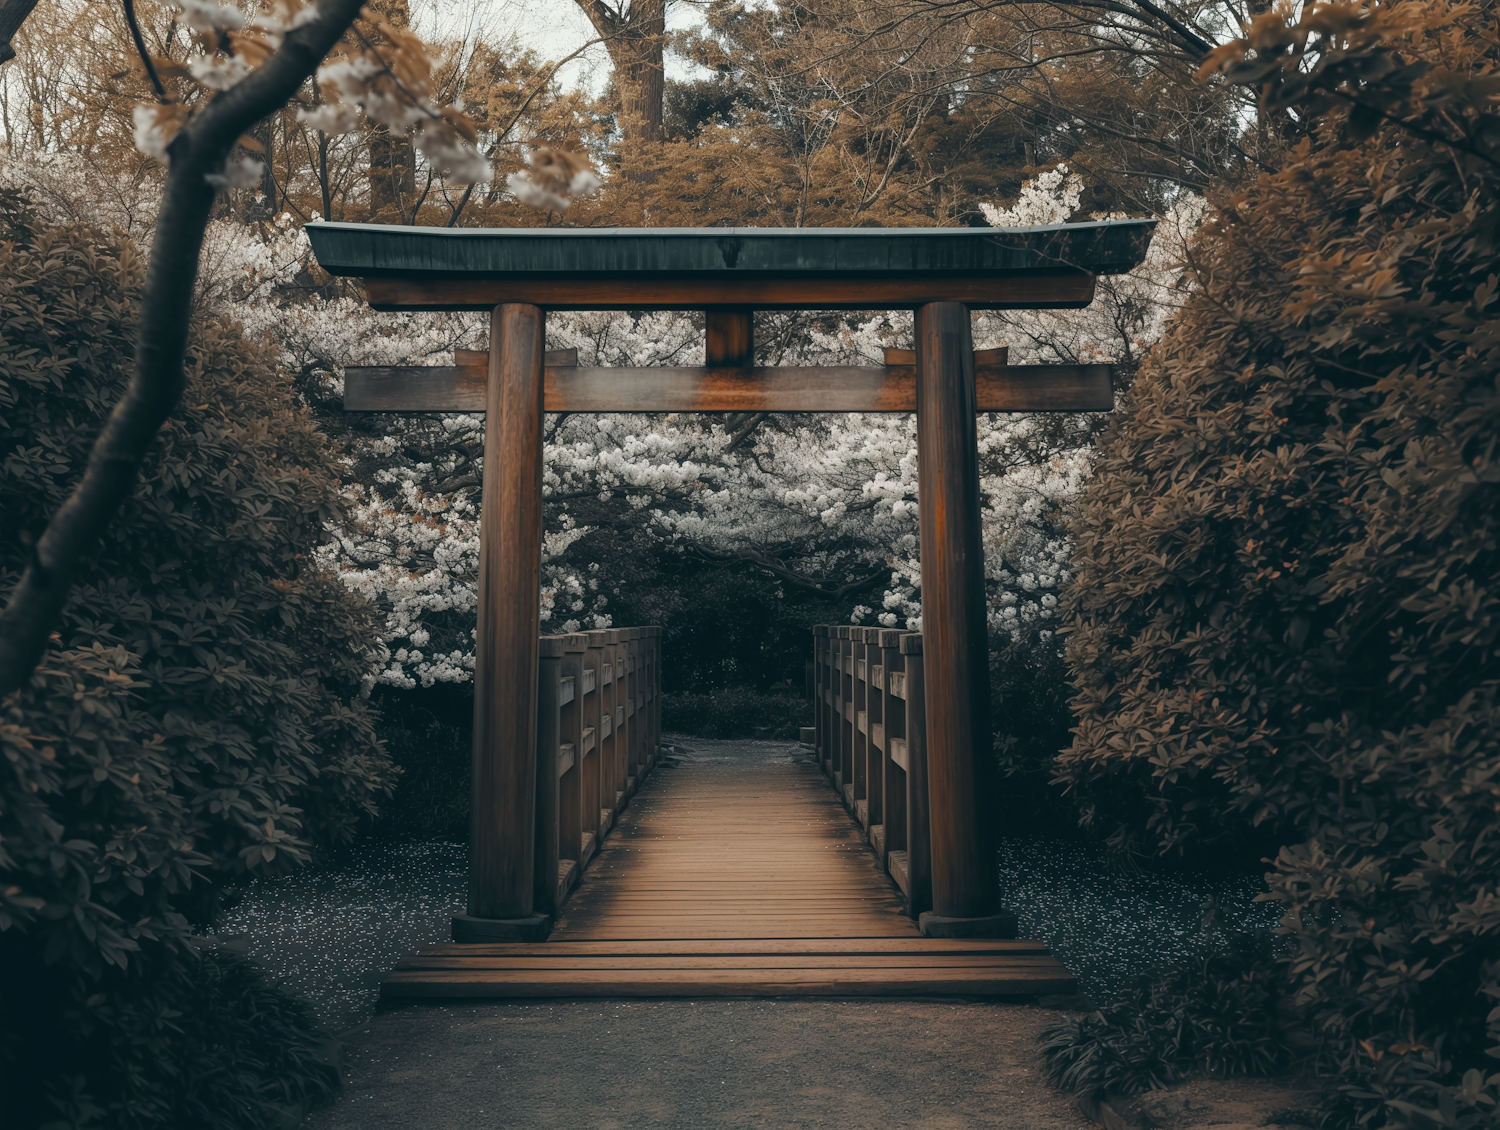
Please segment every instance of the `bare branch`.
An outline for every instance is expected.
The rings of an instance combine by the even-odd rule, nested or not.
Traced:
[[[135,10],[134,0],[123,0],[124,13],[135,47],[158,98],[164,103],[170,103],[172,100],[160,78],[141,31]]]

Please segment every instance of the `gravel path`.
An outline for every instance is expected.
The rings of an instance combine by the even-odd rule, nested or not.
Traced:
[[[1089,1130],[1072,1099],[1044,1083],[1036,1047],[1038,1032],[1063,1014],[1034,1007],[946,1001],[815,1000],[642,1000],[416,1006],[381,1011],[346,1033],[346,1088],[337,1103],[306,1120],[306,1130],[503,1130],[557,1127],[572,1130],[828,1127],[832,1130]],[[1012,882],[1005,895],[1022,914],[1023,930],[1068,954],[1092,992],[1156,960],[1176,960],[1196,942],[1196,921],[1205,892],[1249,905],[1249,895],[1152,877],[1155,887],[1110,874],[1078,845],[1058,844],[1059,851],[1024,851],[1002,871]],[[376,865],[370,876],[328,875],[311,900],[276,887],[247,900],[245,928],[265,938],[266,958],[324,949],[343,954],[333,935],[386,940],[380,953],[356,954],[362,971],[348,1004],[324,991],[319,998],[330,1021],[367,1008],[375,969],[388,968],[392,956],[441,935],[448,905],[462,900],[461,859],[412,879],[406,857]],[[1150,1098],[1153,1118],[1166,1130],[1248,1130],[1265,1125],[1271,1111],[1306,1104],[1280,1081],[1198,1081]],[[761,757],[786,750],[786,743],[685,741],[686,755]],[[390,907],[404,881],[433,905]],[[322,987],[321,967],[302,972],[310,990]],[[344,901],[363,927],[335,916]],[[309,921],[327,933],[303,938]],[[1181,940],[1166,929],[1182,918]]]
[[[344,1095],[335,1106],[310,1118],[309,1130],[399,1127],[429,1130],[546,1127],[592,1130],[635,1128],[806,1127],[947,1130],[1082,1130],[1088,1125],[1067,1097],[1050,1089],[1041,1078],[1034,1042],[1038,1030],[1060,1014],[1035,1008],[978,1003],[731,1000],[608,1002],[406,1008],[384,1012],[346,1036],[349,1067]]]

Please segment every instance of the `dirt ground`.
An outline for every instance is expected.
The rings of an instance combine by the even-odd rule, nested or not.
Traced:
[[[406,1128],[469,1130],[560,1127],[576,1130],[825,1127],[835,1130],[921,1128],[925,1130],[1084,1130],[1091,1125],[1070,1098],[1045,1084],[1035,1048],[1037,1033],[1060,1014],[1034,1007],[952,1002],[704,1000],[417,1006],[382,1012],[346,1036],[346,1088],[338,1103],[308,1119],[307,1130]],[[1299,1105],[1299,1098],[1274,1083],[1200,1081],[1157,1097],[1156,1118],[1170,1130],[1258,1128],[1274,1110]]]

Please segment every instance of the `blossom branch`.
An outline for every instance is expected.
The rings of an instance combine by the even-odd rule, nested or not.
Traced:
[[[185,382],[184,362],[193,297],[205,231],[226,162],[242,133],[286,104],[355,21],[362,0],[321,0],[317,16],[288,31],[279,48],[255,71],[215,97],[199,113],[188,119],[167,147],[171,162],[159,211],[138,321],[134,373],[94,445],[83,477],[49,522],[36,544],[31,559],[0,618],[0,698],[24,685],[40,660],[71,589],[76,570],[134,488],[136,478],[160,428],[177,405]]]

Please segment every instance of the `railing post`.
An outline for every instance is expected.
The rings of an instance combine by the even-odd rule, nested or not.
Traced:
[[[829,625],[828,657],[829,731],[827,736],[828,744],[828,761],[824,771],[836,791],[841,792],[840,752],[842,693],[842,681],[840,670],[842,641],[839,636],[839,625]]]
[[[884,792],[885,774],[885,759],[883,664],[880,643],[882,629],[867,627],[864,631],[865,675],[865,727],[864,742],[866,765],[865,801],[867,834],[881,864],[885,865]]]
[[[640,725],[641,719],[637,717],[636,695],[639,682],[640,641],[640,629],[632,628],[625,632],[624,648],[626,656],[625,667],[625,717],[627,756],[627,795],[633,795],[644,772],[643,759],[643,745]]]
[[[900,674],[904,679],[904,665],[899,652],[900,630],[882,629],[879,633],[881,664],[880,692],[881,696],[881,743],[883,772],[882,789],[882,865],[890,870],[890,857],[895,851],[906,852],[907,784],[905,742],[906,716],[904,700],[892,692],[893,674]]]
[[[562,637],[544,636],[539,641],[539,663],[536,754],[537,761],[536,806],[537,813],[534,864],[534,905],[541,912],[555,917],[560,901],[560,808],[558,783],[560,764],[561,703],[560,698],[564,641]]]
[[[850,631],[852,684],[852,781],[845,781],[846,804],[863,830],[868,826],[866,805],[868,770],[868,754],[866,733],[867,689],[867,667],[865,659],[864,628],[852,627]]]
[[[585,832],[592,828],[592,819],[586,819],[583,795],[584,755],[582,737],[583,695],[582,662],[587,646],[586,636],[571,633],[563,638],[563,654],[561,662],[559,756],[567,764],[559,774],[559,852],[561,860],[572,860],[577,864],[572,881],[576,880],[589,859],[583,849]],[[560,883],[562,894],[566,894],[567,884]]]
[[[585,743],[589,746],[593,762],[589,777],[593,803],[592,829],[596,834],[595,851],[601,845],[613,822],[613,772],[606,743],[612,710],[607,701],[606,671],[609,631],[595,630],[587,633],[589,647],[585,657],[585,683],[591,685],[585,707]]]
[[[931,815],[929,793],[929,759],[926,710],[927,698],[923,650],[924,638],[919,632],[900,636],[899,650],[904,662],[906,751],[907,759],[906,847],[908,859],[908,889],[909,913],[919,919],[932,905]]]
[[[840,797],[844,796],[845,783],[852,779],[852,677],[849,672],[852,668],[848,625],[837,625],[836,629],[835,706],[836,753],[833,778],[834,786]]]
[[[919,479],[918,484],[929,791],[932,833],[933,911],[923,916],[922,929],[930,936],[1013,936],[1015,918],[1001,913],[993,823],[994,773],[990,725],[987,627],[977,442],[975,384],[969,310],[959,303],[939,302],[921,306],[916,313],[916,389]]]
[[[654,650],[655,646],[654,626],[642,627],[641,650],[643,666],[639,686],[637,707],[642,720],[642,754],[644,771],[649,773],[655,764],[656,742],[652,726],[651,708],[651,689],[655,668]]]
[[[626,773],[624,744],[621,729],[623,717],[621,688],[623,684],[623,649],[620,645],[623,632],[618,629],[609,629],[607,633],[608,642],[605,649],[605,670],[606,682],[602,704],[608,714],[605,748],[608,755],[608,780],[609,792],[605,802],[612,807],[613,817],[616,821],[625,804]]]
[[[535,911],[536,728],[541,518],[544,318],[539,307],[520,303],[497,306],[492,315],[481,511],[468,911],[453,918],[453,938],[460,942],[535,940],[546,937],[551,919]]]
[[[660,753],[660,681],[661,659],[661,627],[654,625],[646,628],[649,665],[649,675],[645,689],[647,752],[649,763],[654,767]]]
[[[813,654],[814,658],[813,681],[814,722],[815,729],[814,752],[820,767],[827,772],[828,743],[827,732],[826,657],[828,641],[828,625],[814,625],[813,630]]]

